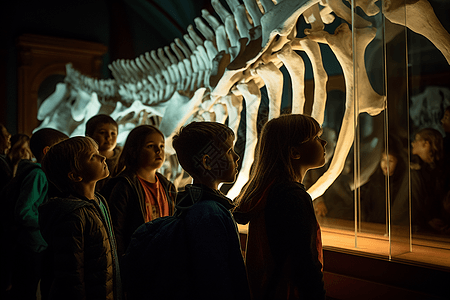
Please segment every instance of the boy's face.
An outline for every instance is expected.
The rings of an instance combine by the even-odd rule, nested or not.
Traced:
[[[117,139],[118,131],[117,127],[113,124],[109,123],[103,123],[105,124],[100,124],[95,130],[92,136],[90,137],[92,138],[98,143],[99,149],[98,149],[100,152],[111,151],[116,147],[117,143]]]
[[[229,136],[226,141],[222,145],[220,151],[216,157],[217,158],[211,157],[211,171],[216,177],[216,183],[231,183],[235,181],[238,173],[238,165],[237,163],[240,157],[236,153],[234,150],[234,136]]]
[[[101,155],[96,147],[92,145],[89,151],[85,154],[80,156],[79,161],[80,166],[81,170],[78,175],[81,177],[84,182],[92,182],[100,180],[105,178],[109,176],[109,170],[107,165],[105,156]]]
[[[147,135],[144,145],[140,152],[140,158],[139,160],[141,168],[149,169],[154,170],[159,169],[163,164],[165,160],[165,151],[164,149],[165,145],[165,141],[163,137],[158,133],[157,132]]]

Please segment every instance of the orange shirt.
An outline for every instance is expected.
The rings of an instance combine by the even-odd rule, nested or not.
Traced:
[[[157,218],[165,216],[169,216],[169,208],[168,203],[167,196],[157,176],[156,178],[156,182],[152,183],[145,180],[138,176],[137,176],[144,190],[145,196],[145,203],[146,213],[145,222],[148,222]]]

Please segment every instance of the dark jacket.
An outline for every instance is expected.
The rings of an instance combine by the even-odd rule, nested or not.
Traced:
[[[426,163],[419,159],[419,163],[411,166],[410,176],[411,178],[411,223],[412,223],[414,232],[432,230],[429,225],[429,221],[436,217],[440,216],[440,211],[442,206],[442,202],[445,196],[444,191],[444,179],[442,167],[442,162],[438,162],[433,169],[431,165]]]
[[[6,184],[11,180],[12,176],[12,170],[11,166],[12,164],[9,158],[5,155],[0,154],[0,192]]]
[[[39,163],[35,163],[28,160],[21,160],[18,165],[16,179],[23,178],[18,188],[20,191],[18,195],[14,213],[15,223],[18,228],[17,239],[18,244],[26,247],[30,250],[37,253],[44,251],[47,245],[41,234],[38,221],[38,207],[47,200],[48,188],[48,181],[46,176]]]
[[[256,203],[246,206],[242,205],[234,214],[238,223],[243,224],[250,222],[247,241],[246,262],[250,287],[253,299],[325,299],[325,294],[322,269],[322,258],[320,234],[320,229],[315,216],[311,198],[306,192],[303,185],[295,182],[280,182],[268,187],[262,198]]]
[[[42,234],[49,246],[46,255],[47,260],[44,265],[42,284],[50,287],[48,299],[120,299],[120,293],[115,291],[118,285],[116,280],[118,271],[115,267],[114,254],[114,237],[109,235],[106,221],[97,202],[86,198],[80,198],[73,196],[65,198],[52,198],[39,207],[39,220]],[[97,201],[101,201],[106,205],[105,200],[97,194]]]
[[[130,242],[132,234],[141,225],[145,223],[146,216],[145,201],[145,192],[136,174],[125,170],[117,176],[110,179],[106,185],[102,190],[101,193],[107,200],[110,208],[112,221],[117,243],[117,251],[120,258],[124,254]],[[164,188],[169,204],[169,212],[171,216],[174,211],[176,195],[177,194],[175,186],[162,175],[158,173],[156,173],[160,182]]]
[[[190,263],[192,267],[192,273],[188,275],[192,285],[192,299],[250,299],[250,295],[237,227],[233,217],[229,210],[235,207],[232,202],[221,193],[202,185],[187,185],[185,192],[178,194],[178,205],[181,209],[196,203],[184,213],[184,221],[188,238]]]

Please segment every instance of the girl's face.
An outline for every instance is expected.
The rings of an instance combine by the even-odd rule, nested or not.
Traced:
[[[416,134],[415,137],[414,141],[411,143],[412,147],[412,154],[417,155],[423,160],[426,160],[430,153],[430,144],[429,142],[424,140],[420,135],[421,134]]]
[[[387,155],[384,153],[383,152],[380,162],[380,166],[385,177],[388,173],[389,175],[389,176],[393,176],[396,166],[398,161],[396,157],[392,155],[391,154]],[[388,172],[388,162],[389,163],[389,174]]]
[[[26,143],[22,143],[19,148],[16,149],[18,157],[19,157],[22,159],[24,159],[31,160],[33,156],[31,150],[29,146],[29,142],[24,142]]]
[[[157,131],[146,136],[145,142],[140,152],[139,163],[140,168],[147,169],[155,170],[160,168],[163,164],[165,160],[165,151],[164,149],[165,145],[165,141],[163,137]]]
[[[297,147],[300,154],[300,162],[299,160],[300,165],[307,167],[309,169],[317,168],[323,166],[325,163],[325,145],[328,143],[320,137],[322,131],[320,131],[315,137]]]

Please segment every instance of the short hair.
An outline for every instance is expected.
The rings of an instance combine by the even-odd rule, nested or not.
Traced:
[[[146,136],[151,134],[156,133],[160,134],[164,140],[164,134],[156,127],[152,125],[140,125],[131,130],[127,137],[120,156],[115,170],[114,171],[113,176],[117,175],[117,174],[126,169],[133,171],[137,171],[139,167],[140,152],[144,145]]]
[[[46,147],[50,147],[57,143],[61,141],[70,138],[62,132],[52,128],[42,128],[33,133],[30,139],[30,148],[37,161],[40,162],[44,156],[43,149]]]
[[[118,125],[116,121],[111,117],[109,115],[103,114],[99,114],[92,117],[88,120],[86,124],[85,135],[88,136],[92,136],[99,125],[104,124],[113,124],[118,130]]]
[[[216,122],[193,122],[183,127],[179,131],[173,138],[172,144],[177,154],[178,160],[183,169],[191,175],[198,175],[198,167],[201,160],[201,156],[204,154],[208,154],[212,147],[216,149],[226,143],[226,142],[230,137],[234,138],[234,133],[231,128],[223,124]]]
[[[53,183],[61,192],[74,192],[73,183],[67,175],[71,172],[77,173],[81,171],[81,167],[79,163],[80,159],[89,154],[91,147],[98,148],[97,144],[91,137],[76,136],[78,137],[73,137],[60,142],[52,146],[44,156],[42,162],[42,167],[49,181]]]

